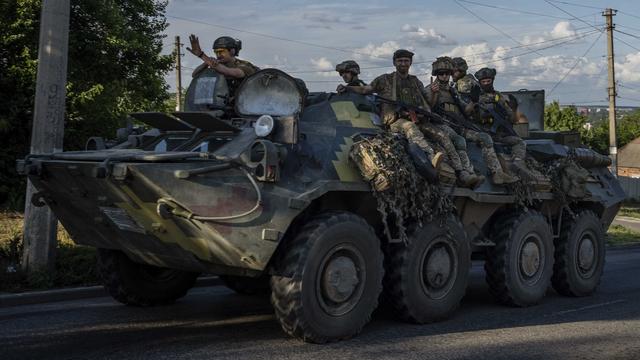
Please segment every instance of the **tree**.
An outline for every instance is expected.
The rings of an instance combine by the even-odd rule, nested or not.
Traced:
[[[163,109],[169,94],[164,74],[171,69],[172,55],[161,56],[163,32],[167,25],[164,13],[167,4],[167,0],[71,0],[68,73],[64,145],[65,150],[75,150],[83,148],[88,137],[93,136],[113,137],[116,129],[124,124],[128,113],[139,111],[150,111]],[[19,178],[15,172],[15,160],[27,154],[29,149],[37,59],[37,45],[39,30],[40,0],[3,0],[0,5],[0,139],[3,145],[0,154],[0,203],[6,202],[10,193],[21,194],[24,190],[24,179]]]
[[[545,107],[544,122],[545,120],[545,129],[557,131],[564,131],[571,130],[579,132],[583,143],[601,154],[608,155],[609,139],[609,125],[608,121],[603,121],[587,126],[587,117],[577,113],[576,108],[571,106],[560,109],[559,102],[555,101]],[[617,122],[616,135],[618,147],[622,147],[634,139],[640,136],[640,109],[631,113],[623,115]]]

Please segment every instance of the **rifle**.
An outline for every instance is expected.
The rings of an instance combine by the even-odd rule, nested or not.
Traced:
[[[452,122],[445,118],[440,115],[425,109],[397,100],[392,100],[378,95],[374,95],[374,98],[379,102],[395,106],[396,112],[400,112],[404,111],[409,113],[409,116],[413,122],[418,122],[417,115],[419,115],[428,120],[433,122],[440,123],[450,123]]]
[[[496,135],[500,129],[504,129],[509,136],[517,136],[517,135],[510,122],[508,122],[505,110],[497,103],[494,104],[501,107],[497,109],[491,106],[483,106],[480,102],[477,103],[480,108],[488,113],[494,119],[491,128],[487,129],[483,129],[467,119],[465,112],[465,107],[463,104],[458,92],[452,87],[449,88],[452,97],[461,114],[461,118],[455,119],[459,122],[463,123],[465,127],[469,128],[475,131],[487,132],[491,134]]]
[[[500,104],[494,103],[496,104],[481,104],[480,108],[486,112],[492,117],[493,121],[490,131],[491,133],[496,134],[501,128],[510,136],[518,136],[514,129],[512,124],[507,118],[506,112]]]

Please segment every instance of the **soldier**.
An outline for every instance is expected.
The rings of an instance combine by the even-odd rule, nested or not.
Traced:
[[[454,86],[452,90],[452,94],[459,95],[460,107],[464,107],[464,111],[467,118],[477,118],[475,109],[474,98],[476,97],[473,93],[479,94],[479,84],[472,74],[467,74],[468,66],[466,62],[463,58],[458,57],[451,59],[453,70],[452,77],[454,82]],[[518,181],[518,179],[504,172],[496,154],[493,141],[490,135],[486,132],[475,131],[466,127],[462,127],[461,134],[467,141],[471,141],[479,144],[482,152],[483,158],[491,174],[492,183],[499,185]]]
[[[426,133],[432,138],[436,139],[445,149],[450,161],[452,167],[455,171],[459,182],[461,186],[466,186],[475,187],[485,180],[483,176],[476,175],[467,154],[467,148],[465,139],[461,136],[452,128],[445,124],[423,123],[420,127],[422,131]],[[450,57],[439,57],[432,64],[432,76],[436,76],[436,80],[432,81],[431,85],[426,88],[427,98],[432,110],[440,115],[452,117],[462,116],[457,104],[452,95],[449,83],[449,79],[452,73],[453,68]]]
[[[237,57],[242,47],[241,41],[227,36],[220,37],[215,40],[213,44],[213,50],[216,57],[214,58],[210,57],[201,49],[198,38],[192,33],[189,38],[192,47],[186,49],[204,62],[193,71],[193,77],[208,67],[225,76],[229,89],[229,91],[232,96],[244,78],[253,74],[259,69],[248,61],[239,59]]]
[[[479,82],[482,92],[479,99],[480,108],[491,109],[505,117],[509,125],[515,121],[515,116],[512,110],[507,103],[506,98],[499,92],[495,90],[493,86],[497,70],[489,68],[483,68],[474,73]],[[498,128],[494,136],[494,140],[510,146],[514,160],[517,165],[522,166],[526,157],[526,145],[522,139],[516,135],[510,135]],[[482,125],[488,128],[492,127],[494,122],[493,115],[486,113],[480,116],[480,121]]]
[[[376,93],[391,100],[403,102],[407,104],[428,109],[428,105],[425,99],[424,85],[416,76],[408,74],[414,54],[407,50],[401,49],[394,52],[393,57],[393,63],[396,68],[395,72],[379,76],[369,85],[359,86],[339,85],[337,92],[352,91],[364,95]],[[411,121],[403,114],[398,114],[390,104],[382,103],[382,120],[390,131],[404,134],[408,140],[415,143],[425,152],[436,169],[442,158],[442,153],[435,154],[433,149],[429,144],[415,122]]]
[[[358,76],[360,73],[360,68],[356,61],[350,60],[346,60],[341,63],[336,65],[336,70],[343,79],[347,86],[364,86],[368,84],[358,78]]]

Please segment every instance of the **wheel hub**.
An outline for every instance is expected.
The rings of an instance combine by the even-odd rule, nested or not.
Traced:
[[[584,237],[579,245],[578,252],[578,266],[582,272],[588,272],[593,266],[595,259],[595,247],[593,241],[590,237]]]
[[[538,271],[540,267],[540,249],[537,243],[532,241],[528,241],[522,248],[520,259],[520,269],[523,274],[527,277],[533,277]]]
[[[425,270],[424,279],[428,287],[436,289],[441,289],[447,284],[451,276],[452,260],[448,251],[443,247],[438,247],[429,252],[425,258]]]
[[[335,303],[340,303],[349,299],[354,292],[359,282],[356,265],[352,259],[346,256],[339,256],[332,259],[326,266],[322,279],[322,283],[323,291],[327,298],[329,300]]]

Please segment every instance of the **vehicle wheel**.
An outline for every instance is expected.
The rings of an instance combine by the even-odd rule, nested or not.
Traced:
[[[491,294],[502,304],[513,306],[524,307],[536,304],[543,298],[549,285],[553,270],[554,250],[551,230],[545,218],[535,210],[504,217],[498,221],[493,233],[492,240],[496,243],[495,247],[489,248],[485,265],[486,278]]]
[[[225,286],[233,290],[237,293],[244,295],[249,295],[266,294],[270,292],[269,277],[265,276],[255,277],[250,277],[226,275],[220,275],[219,278],[221,279]]]
[[[113,298],[122,303],[135,306],[148,306],[168,304],[184,296],[194,284],[198,274],[189,272],[136,263],[128,258],[123,252],[109,249],[98,249],[98,271],[106,290]]]
[[[329,212],[318,216],[305,224],[281,250],[275,268],[275,275],[271,279],[272,294],[271,299],[277,317],[284,331],[288,334],[308,342],[322,343],[350,338],[359,333],[365,324],[369,322],[372,313],[378,303],[378,297],[382,290],[383,258],[379,240],[370,225],[361,217],[345,212]]]
[[[573,219],[566,221],[562,224],[560,237],[555,241],[555,261],[552,282],[554,288],[558,293],[568,296],[585,296],[593,293],[599,284],[603,272],[605,260],[605,233],[600,220],[592,211],[582,211]]]
[[[442,227],[437,219],[416,230],[410,237],[407,245],[401,244],[395,245],[390,251],[390,258],[385,276],[385,290],[395,310],[403,320],[415,323],[428,323],[442,320],[450,316],[458,307],[466,291],[471,261],[470,256],[470,247],[466,234],[462,225],[456,217],[450,216]]]

